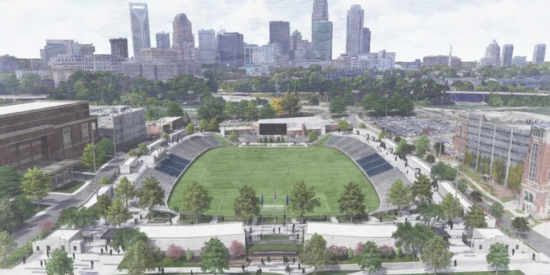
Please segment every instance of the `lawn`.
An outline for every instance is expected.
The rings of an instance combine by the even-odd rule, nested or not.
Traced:
[[[368,211],[375,211],[379,206],[379,200],[371,184],[352,161],[337,150],[324,147],[303,147],[281,148],[249,147],[224,147],[211,150],[195,161],[175,186],[167,204],[173,209],[181,205],[186,187],[189,183],[196,181],[205,186],[213,198],[210,210],[204,214],[220,216],[234,216],[233,204],[239,188],[245,184],[253,186],[257,195],[264,197],[265,216],[268,210],[277,209],[281,216],[286,199],[286,195],[290,194],[293,185],[303,179],[307,185],[315,188],[316,196],[320,199],[321,205],[315,209],[313,215],[335,215],[339,214],[337,202],[345,184],[351,181],[358,183],[366,196],[365,203]],[[274,194],[278,196],[274,203]]]
[[[248,254],[252,254],[252,252],[275,251],[284,251],[299,252],[303,246],[299,244],[254,244],[252,245],[248,245],[247,248],[247,252]]]
[[[66,193],[70,194],[74,192],[84,185],[85,182],[79,181],[73,181],[71,182],[66,184],[58,188],[53,190],[52,192]]]
[[[467,272],[447,273],[438,273],[441,274],[445,274],[464,275],[493,275],[497,274],[495,272],[487,271],[480,271],[478,272]],[[501,275],[521,275],[525,274],[521,271],[517,270],[513,271],[499,271],[498,274]],[[433,273],[426,273],[424,274],[414,274],[415,275],[433,275]],[[409,274],[409,275],[413,275],[413,274]]]
[[[28,257],[32,254],[32,250],[30,244],[26,244],[12,253],[12,254],[7,257],[5,262],[3,258],[0,262],[0,268],[10,268],[22,260],[22,257]]]

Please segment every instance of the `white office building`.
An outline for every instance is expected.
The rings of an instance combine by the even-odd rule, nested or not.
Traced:
[[[142,108],[132,108],[129,106],[90,106],[90,115],[98,116],[98,135],[99,139],[106,138],[115,144],[117,151],[128,151],[131,149],[135,148],[141,143],[145,141],[147,137],[145,118],[145,110]]]

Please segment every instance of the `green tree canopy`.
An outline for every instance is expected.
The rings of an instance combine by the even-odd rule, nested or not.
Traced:
[[[464,220],[464,224],[465,228],[486,228],[487,224],[485,218],[485,213],[482,207],[478,205],[472,205],[471,207],[470,205],[470,210],[465,214],[463,218]]]
[[[275,118],[276,116],[276,114],[271,104],[264,104],[260,109],[259,113],[259,117],[260,119],[264,119]]]
[[[299,260],[304,264],[312,266],[315,274],[318,269],[324,268],[329,262],[330,254],[327,249],[327,242],[322,236],[315,233],[309,240],[305,241],[302,251],[299,255]]]
[[[347,105],[345,101],[342,97],[338,96],[336,96],[330,100],[329,110],[331,114],[340,114],[345,112],[347,108]]]
[[[188,123],[186,127],[185,131],[186,129],[186,134],[189,135],[190,135],[194,134],[195,130],[195,125],[193,123],[189,123],[189,125]]]
[[[432,237],[426,244],[422,249],[422,262],[429,268],[434,270],[434,274],[436,274],[437,270],[444,269],[450,266],[451,264],[452,253],[449,250],[449,245],[443,238],[437,237]]]
[[[256,194],[255,190],[251,186],[245,185],[239,188],[239,196],[235,198],[234,207],[235,215],[239,217],[249,219],[255,216],[259,216],[260,212],[260,201]]]
[[[119,229],[121,230],[116,231],[114,235],[113,239],[109,245],[116,250],[128,248],[133,244],[137,243],[139,241],[147,242],[148,238],[145,233],[139,231],[139,229],[127,227],[123,227]]]
[[[432,185],[429,178],[422,174],[420,174],[416,181],[413,184],[411,189],[412,195],[415,199],[416,198],[423,200],[431,200],[433,195],[432,186]]]
[[[102,154],[98,151],[96,146],[92,143],[88,143],[82,152],[81,161],[84,165],[90,169],[92,169],[96,168],[96,169],[101,166],[101,161],[103,158],[103,154]]]
[[[440,204],[446,215],[448,219],[450,219],[454,217],[458,217],[462,211],[462,206],[458,198],[453,196],[451,193],[447,193]]]
[[[338,121],[338,129],[341,131],[348,131],[350,129],[349,124],[346,119],[342,119]]]
[[[417,205],[417,209],[420,213],[424,219],[425,224],[428,224],[429,222],[432,218],[439,219],[443,219],[446,217],[445,212],[442,206],[438,204],[433,203],[421,202],[421,203]]]
[[[317,140],[319,136],[318,132],[315,130],[310,130],[310,132],[308,134],[308,140],[309,142],[313,142]]]
[[[422,136],[416,141],[415,145],[416,151],[416,155],[421,158],[423,157],[425,153],[429,148],[430,143],[427,137],[426,136]]]
[[[181,105],[176,102],[171,101],[167,106],[166,112],[166,116],[171,117],[182,117],[184,114],[184,112],[181,106]]]
[[[22,193],[21,186],[22,177],[22,173],[8,165],[0,166],[0,198],[11,198],[21,194]]]
[[[440,180],[453,181],[455,180],[457,174],[457,170],[449,165],[441,161],[438,161],[436,165],[432,167],[430,175],[432,179]]]
[[[227,101],[225,106],[224,111],[223,113],[225,117],[232,119],[236,117],[236,109],[232,101]]]
[[[354,182],[350,182],[344,186],[344,190],[340,196],[338,200],[340,214],[349,215],[353,222],[353,216],[356,215],[364,214],[366,210],[365,201],[365,195],[358,184]]]
[[[512,222],[512,228],[517,231],[518,231],[523,234],[524,232],[528,232],[530,229],[528,220],[524,217],[516,217]]]
[[[259,111],[257,106],[257,102],[254,100],[250,100],[252,101],[249,101],[245,111],[245,118],[250,121],[257,120],[259,116]]]
[[[510,262],[510,258],[509,253],[507,248],[504,244],[500,243],[496,243],[490,246],[489,252],[486,257],[487,263],[495,270],[497,275],[499,270],[507,270]]]
[[[24,174],[23,179],[21,183],[21,187],[23,192],[29,199],[34,200],[38,200],[48,196],[47,192],[50,188],[51,180],[50,176],[44,171],[40,170],[36,167],[30,169]]]
[[[95,164],[100,166],[105,163],[110,158],[114,157],[114,146],[110,139],[104,138],[103,138],[97,143],[96,148],[96,154],[100,155],[96,155],[96,161],[99,160],[99,162]]]
[[[16,217],[14,211],[12,210],[12,206],[8,198],[5,198],[0,200],[0,230],[4,231],[5,230],[11,230],[15,228],[17,224],[16,223]]]
[[[95,207],[97,211],[100,216],[105,218],[107,214],[109,209],[111,208],[112,202],[110,197],[106,194],[101,194],[97,199],[96,207]]]
[[[442,142],[436,142],[433,146],[433,150],[436,152],[436,156],[439,156],[441,152],[441,154],[445,154],[446,151],[444,150],[446,149],[444,143]]]
[[[153,207],[157,205],[161,205],[164,203],[165,191],[161,188],[157,179],[153,177],[147,177],[143,182],[141,188],[137,192],[137,196],[139,200],[139,206],[146,208],[150,211],[152,211]]]
[[[236,132],[234,131],[232,131],[229,136],[229,140],[234,141],[232,142],[237,142],[238,140],[238,136]]]
[[[145,271],[152,270],[155,268],[154,263],[155,262],[153,252],[150,246],[145,242],[140,240],[127,247],[126,251],[123,259],[118,268],[126,269],[128,271],[127,275],[141,275],[145,274]]]
[[[291,93],[286,93],[283,97],[281,104],[282,110],[290,115],[294,114],[295,113],[301,108],[299,104],[299,98],[295,95]]]
[[[382,265],[381,252],[377,245],[373,241],[368,241],[364,246],[360,253],[357,257],[358,257],[358,261],[361,271],[367,269],[369,273],[379,271]]]
[[[221,241],[217,238],[212,238],[207,242],[205,243],[204,250],[201,255],[201,270],[204,272],[214,273],[215,274],[220,273],[224,273],[224,269],[229,269],[229,251]]]
[[[0,233],[0,256],[3,258],[4,262],[4,267],[8,267],[6,265],[6,260],[7,256],[14,252],[17,248],[17,244],[15,240],[12,235],[10,235],[7,231],[3,231],[1,232]]]
[[[114,190],[114,194],[115,198],[120,200],[124,202],[126,206],[127,209],[128,207],[128,201],[129,201],[135,198],[137,194],[137,190],[135,188],[134,184],[127,179],[127,177],[122,177],[117,185],[115,185]]]
[[[297,212],[300,218],[303,217],[306,212],[313,212],[315,207],[320,206],[320,202],[318,198],[315,197],[315,192],[313,186],[306,186],[305,182],[302,180],[295,184],[292,191],[291,190],[290,201],[292,211]]]
[[[89,225],[95,225],[97,220],[100,218],[96,210],[92,208],[88,208],[84,207],[80,208],[74,207],[70,207],[62,210],[59,218],[57,222],[59,226],[65,225],[74,228],[82,228]]]
[[[46,271],[47,275],[74,275],[73,259],[68,256],[66,251],[56,248],[51,254],[51,259],[48,260],[46,267]]]
[[[132,218],[132,216],[122,201],[117,199],[113,202],[109,208],[106,213],[106,219],[116,226],[121,226],[121,224]]]
[[[396,206],[400,209],[410,206],[414,199],[411,192],[411,187],[404,185],[402,180],[400,179],[393,183],[392,187],[388,191],[386,198],[388,202]]]
[[[192,213],[198,221],[198,217],[210,209],[210,206],[213,199],[209,194],[208,190],[202,185],[197,182],[193,182],[187,186],[184,194],[183,203],[182,207],[180,208],[180,212],[186,211]]]

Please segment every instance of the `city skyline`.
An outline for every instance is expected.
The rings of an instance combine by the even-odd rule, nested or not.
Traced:
[[[394,0],[376,3],[347,0],[338,1],[328,0],[329,19],[334,25],[332,58],[336,58],[346,50],[346,15],[352,4],[359,4],[365,11],[364,26],[372,31],[371,51],[385,50],[397,53],[397,60],[413,60],[428,55],[447,54],[449,45],[453,45],[453,54],[466,61],[477,60],[483,55],[484,49],[494,38],[500,44],[513,44],[515,56],[532,56],[534,44],[548,44],[536,33],[544,33],[543,24],[530,24],[535,20],[545,22],[544,12],[538,6],[543,5],[542,0],[535,0],[526,5],[516,0],[463,1],[452,3],[441,3],[431,0],[423,0],[422,4],[404,3]],[[45,39],[73,39],[82,43],[93,43],[97,53],[110,53],[109,39],[123,37],[131,40],[130,21],[128,10],[129,1],[99,0],[94,2],[54,0],[44,3],[34,0],[8,1],[0,0],[0,9],[11,10],[0,21],[11,28],[0,28],[0,37],[13,37],[12,43],[0,43],[0,55],[9,54],[24,58],[37,58]],[[245,0],[208,2],[197,0],[190,0],[185,3],[175,0],[167,0],[160,2],[145,0],[135,2],[148,3],[151,40],[155,39],[154,34],[162,31],[171,32],[173,17],[179,13],[185,13],[191,21],[196,45],[198,41],[197,32],[201,29],[213,29],[217,32],[222,28],[243,34],[245,43],[263,45],[269,41],[269,21],[290,21],[290,31],[299,30],[305,39],[311,38],[311,16],[313,8],[313,0],[301,0],[297,1]],[[491,11],[490,16],[477,16],[469,20],[460,19],[469,14],[486,14]]]

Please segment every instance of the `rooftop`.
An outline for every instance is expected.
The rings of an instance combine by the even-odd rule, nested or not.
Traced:
[[[138,226],[139,230],[144,233],[150,238],[187,238],[208,237],[234,235],[244,235],[244,229],[242,223],[222,223],[220,224],[189,225],[168,226],[164,225],[154,225],[150,226],[148,225]]]
[[[85,102],[83,101],[34,101],[36,102],[23,103],[19,104],[5,105],[0,106],[0,116],[14,114],[27,112],[32,111],[40,111],[38,110],[63,106],[75,104]]]
[[[310,129],[313,128],[319,128],[328,125],[332,124],[332,122],[319,117],[297,117],[293,118],[288,118],[266,119],[259,119],[258,124],[272,123],[277,124],[275,123],[287,124],[287,130],[300,130],[302,125],[305,124],[305,127]]]
[[[507,236],[499,230],[497,229],[484,228],[482,229],[473,229],[476,231],[482,236],[484,237],[482,238],[488,239],[503,236]]]
[[[48,238],[59,238],[61,239],[68,240],[72,238],[80,232],[82,231],[80,230],[56,230],[56,231],[49,235]]]
[[[397,227],[394,225],[366,225],[344,224],[320,223],[308,222],[306,228],[306,234],[312,234],[316,233],[322,235],[339,236],[354,237],[367,238],[371,237],[376,238],[391,238],[391,235],[396,231]]]

